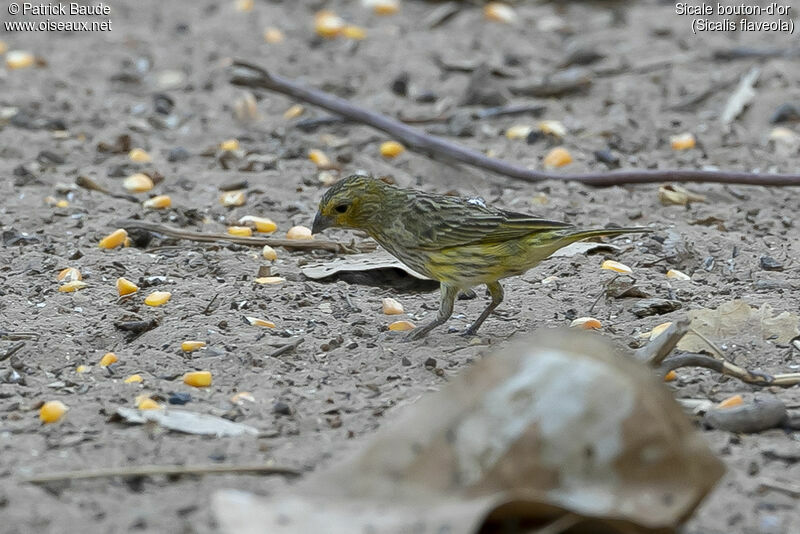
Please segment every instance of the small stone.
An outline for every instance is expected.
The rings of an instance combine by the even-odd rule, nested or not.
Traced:
[[[411,366],[411,360],[404,356],[401,360],[401,365],[406,366]]]
[[[425,368],[430,370],[431,369],[436,368],[437,364],[436,360],[434,358],[430,357],[429,356],[424,363]]]
[[[273,409],[273,413],[277,415],[291,415],[292,411],[289,405],[281,401],[279,401],[274,404]]]
[[[769,256],[762,256],[760,259],[760,265],[763,270],[772,271],[783,271],[783,264],[782,264],[773,258]]]
[[[172,405],[184,405],[188,403],[192,400],[190,393],[178,392],[180,393],[171,393],[168,399],[168,403]]]
[[[180,162],[189,159],[190,155],[186,149],[182,147],[175,147],[168,152],[167,159],[170,162]]]
[[[659,315],[671,312],[679,309],[683,306],[679,301],[656,298],[652,298],[648,299],[643,299],[638,301],[631,307],[630,311],[638,317],[645,317],[655,315]]]

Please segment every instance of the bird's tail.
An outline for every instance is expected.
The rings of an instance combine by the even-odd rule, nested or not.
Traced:
[[[568,233],[565,238],[572,242],[594,237],[612,236],[631,233],[649,233],[655,231],[651,228],[645,227],[629,227],[625,228],[609,228],[586,230],[577,231]]]

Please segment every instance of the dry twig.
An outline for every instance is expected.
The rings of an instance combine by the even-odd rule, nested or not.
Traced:
[[[315,249],[341,253],[354,253],[369,252],[375,250],[378,245],[369,241],[348,244],[335,241],[321,240],[294,240],[265,237],[252,237],[236,236],[228,234],[195,232],[171,227],[165,225],[130,219],[115,221],[116,226],[127,229],[139,229],[175,238],[199,242],[210,242],[223,241],[252,246],[268,246],[307,250]]]
[[[349,119],[368,125],[385,132],[415,151],[432,156],[438,156],[529,182],[537,182],[550,179],[557,180],[576,181],[595,186],[603,186],[634,183],[675,182],[701,182],[781,186],[800,185],[800,174],[766,174],[742,172],[692,170],[621,170],[575,174],[564,174],[536,171],[514,164],[486,156],[479,152],[431,135],[384,115],[361,108],[346,100],[269,72],[257,66],[236,60],[233,65],[233,75],[231,81],[234,85],[271,90],[320,107]]]
[[[724,360],[720,360],[701,354],[690,353],[673,356],[663,361],[658,369],[662,375],[666,375],[669,371],[684,367],[700,367],[707,368],[725,375],[731,376],[749,384],[760,386],[775,386],[787,388],[800,384],[800,373],[788,373],[772,375],[755,371],[751,371]]]
[[[39,484],[52,482],[93,479],[115,477],[138,477],[162,475],[167,476],[221,474],[246,474],[279,475],[292,477],[299,476],[300,472],[290,468],[257,464],[255,465],[217,465],[195,466],[168,465],[160,466],[130,466],[115,468],[105,468],[52,473],[22,478],[19,482]]]

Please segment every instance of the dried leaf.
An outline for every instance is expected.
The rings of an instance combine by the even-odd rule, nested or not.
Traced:
[[[752,340],[771,340],[777,343],[785,344],[800,334],[800,318],[796,313],[784,312],[774,316],[771,305],[765,303],[759,308],[753,308],[743,300],[736,299],[722,304],[715,309],[705,309],[693,310],[688,313],[692,329],[713,341],[730,341],[734,339],[741,341],[744,336]],[[709,351],[708,343],[690,331],[677,345],[678,349],[692,352]]]
[[[690,514],[723,474],[723,464],[716,459],[661,381],[645,367],[621,355],[602,338],[573,331],[546,331],[507,352],[481,360],[442,390],[417,402],[393,423],[379,431],[354,457],[307,479],[291,493],[279,494],[268,500],[241,492],[218,492],[213,499],[213,509],[222,533],[289,532],[449,532],[472,533],[501,524],[524,524],[531,529],[571,513],[584,532],[672,533]]]

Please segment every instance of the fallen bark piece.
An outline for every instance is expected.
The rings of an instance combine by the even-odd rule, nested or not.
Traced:
[[[756,433],[780,426],[787,417],[787,411],[785,405],[778,397],[770,395],[756,397],[752,402],[730,407],[712,407],[707,410],[702,422],[711,428],[740,433]]]

